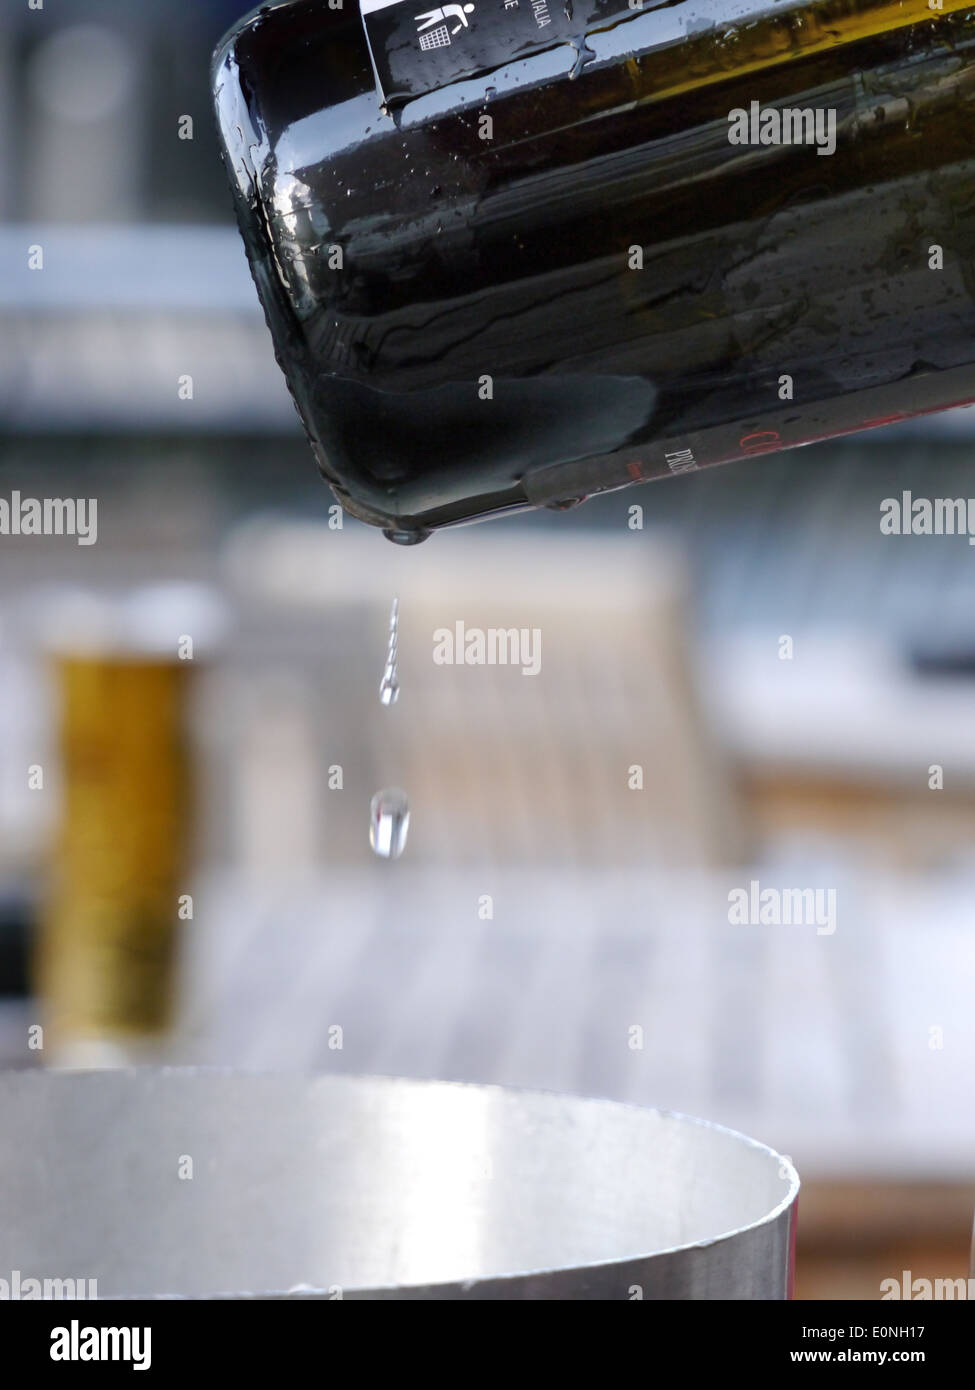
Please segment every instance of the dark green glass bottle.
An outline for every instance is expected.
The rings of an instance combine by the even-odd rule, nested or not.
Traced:
[[[233,29],[214,57],[215,105],[243,237],[282,365],[325,477],[349,511],[408,544],[438,527],[532,506],[564,506],[595,493],[975,400],[975,11],[947,0],[831,0],[806,6],[755,0],[627,5],[625,0],[477,0],[435,7],[429,0],[293,0],[264,6]]]

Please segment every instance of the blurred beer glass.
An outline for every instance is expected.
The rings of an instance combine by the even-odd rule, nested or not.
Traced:
[[[188,716],[198,640],[212,637],[216,610],[205,593],[185,585],[140,591],[123,600],[102,600],[86,594],[64,595],[49,606],[47,635],[58,706],[58,741],[62,781],[61,810],[36,957],[37,986],[45,1011],[45,1056],[59,1066],[124,1065],[153,1058],[174,1017],[181,909],[188,899],[194,793]]]

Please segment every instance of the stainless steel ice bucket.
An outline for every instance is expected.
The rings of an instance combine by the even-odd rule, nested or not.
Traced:
[[[0,1280],[97,1280],[97,1296],[275,1296],[336,1298],[781,1299],[788,1296],[798,1178],[789,1161],[739,1134],[686,1117],[607,1102],[495,1088],[380,1078],[262,1076],[190,1070],[140,1071],[78,1074],[8,1073],[0,1078]]]

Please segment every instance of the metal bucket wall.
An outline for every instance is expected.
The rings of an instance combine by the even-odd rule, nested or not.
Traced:
[[[77,1074],[8,1073],[0,1078],[0,1278],[97,1280],[97,1296],[273,1296],[342,1298],[781,1299],[789,1296],[792,1236],[798,1180],[789,1161],[739,1134],[686,1117],[607,1102],[484,1087],[378,1078],[261,1076],[201,1071],[148,1071]]]

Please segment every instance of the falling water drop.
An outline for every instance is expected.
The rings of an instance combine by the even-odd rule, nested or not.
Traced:
[[[374,795],[370,809],[370,844],[377,857],[397,859],[403,852],[406,845],[410,816],[407,797],[401,789],[388,788]]]
[[[380,700],[385,707],[397,702],[399,695],[399,687],[397,671],[398,625],[398,598],[394,598],[391,612],[386,662],[380,685]]]
[[[380,698],[384,706],[388,706],[398,700],[399,689],[393,668],[387,667],[382,680],[380,690]]]
[[[377,857],[398,859],[406,847],[410,816],[407,796],[399,788],[386,788],[372,798],[370,809],[370,844]],[[386,707],[398,701],[399,687],[397,674],[399,597],[392,602],[386,660],[380,687],[380,701]]]

